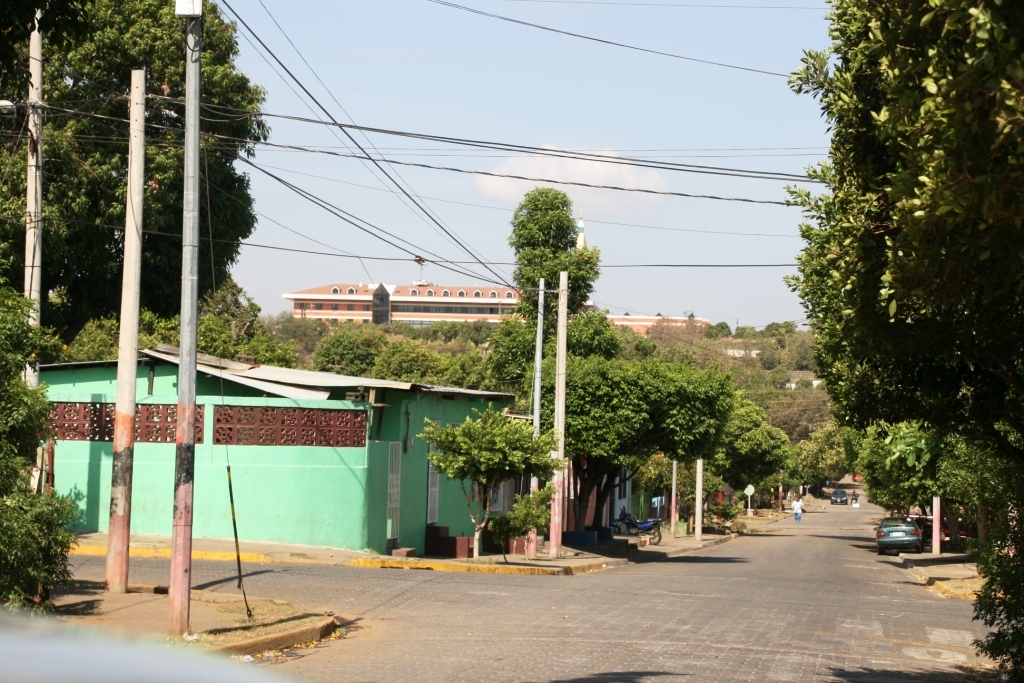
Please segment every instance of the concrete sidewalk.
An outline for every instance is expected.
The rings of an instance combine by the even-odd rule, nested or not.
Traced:
[[[371,568],[403,568],[458,572],[534,575],[574,575],[637,563],[656,561],[711,547],[735,538],[737,534],[705,535],[699,544],[692,535],[670,538],[666,527],[661,544],[637,547],[637,537],[619,537],[617,544],[604,544],[595,548],[564,548],[560,559],[550,558],[542,547],[536,559],[530,560],[520,555],[508,555],[508,564],[503,561],[501,554],[489,554],[476,559],[464,560],[448,558],[404,558],[325,547],[246,541],[238,543],[242,563],[268,564],[273,563],[323,565],[340,565]],[[192,559],[234,562],[236,558],[234,541],[227,539],[193,538]],[[170,537],[132,535],[129,557],[150,558],[170,558]],[[79,545],[72,550],[72,555],[105,556],[107,551],[107,533],[85,533],[79,535]],[[749,525],[759,527],[777,521],[773,519]]]
[[[902,561],[903,567],[907,569],[925,585],[932,585],[937,582],[961,579],[972,579],[978,577],[977,565],[970,561],[970,557],[964,553],[945,553],[937,556],[926,554],[912,554],[901,553],[900,557]]]

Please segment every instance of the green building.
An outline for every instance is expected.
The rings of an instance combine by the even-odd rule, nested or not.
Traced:
[[[423,554],[427,525],[447,527],[451,535],[472,535],[462,485],[435,472],[427,459],[427,444],[418,437],[427,418],[445,424],[460,423],[491,404],[504,405],[513,401],[513,395],[253,365],[200,354],[196,402],[202,426],[197,427],[193,532],[196,537],[230,538],[232,534],[226,468],[230,463],[239,534],[244,539],[385,552],[394,547],[411,548]],[[55,432],[55,488],[76,500],[82,513],[80,531],[107,531],[109,513],[116,361],[41,366],[41,378],[55,407],[50,418]],[[160,346],[139,359],[131,526],[133,534],[171,535],[177,392],[177,348]],[[511,505],[512,489],[507,485],[494,505],[499,511]]]

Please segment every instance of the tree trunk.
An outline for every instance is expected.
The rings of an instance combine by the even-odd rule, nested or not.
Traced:
[[[595,525],[603,525],[605,507],[608,499],[614,487],[615,481],[615,477],[609,474],[605,474],[604,478],[598,488],[598,492],[595,505],[594,521]]]
[[[977,503],[977,534],[979,542],[984,540],[988,534],[989,526],[989,512],[987,506],[982,502]]]
[[[474,558],[479,558],[481,555],[481,550],[482,532],[484,527],[479,525],[475,525],[474,546]]]

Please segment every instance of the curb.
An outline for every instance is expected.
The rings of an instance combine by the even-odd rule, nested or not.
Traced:
[[[639,552],[648,553],[652,556],[647,558],[641,556],[627,558],[632,563],[638,564],[642,563],[662,561],[669,558],[676,557],[703,550],[731,541],[741,534],[734,532],[724,536],[703,542],[698,546],[677,549],[660,553],[656,551],[640,551],[633,555],[639,555]]]
[[[550,567],[492,564],[479,564],[452,562],[441,560],[429,560],[414,558],[357,558],[350,561],[347,566],[366,568],[428,570],[452,572],[544,576],[575,575],[605,569],[608,565],[606,561],[569,566],[554,566]]]
[[[146,558],[158,558],[169,559],[171,555],[171,548],[145,548],[131,547],[129,551],[129,557]],[[191,556],[193,560],[236,561],[236,556],[234,552],[193,550]],[[68,554],[75,555],[100,556],[107,556],[107,546],[78,545]],[[268,563],[277,561],[267,556],[259,553],[244,553],[240,553],[242,562],[259,563]]]
[[[210,648],[206,651],[220,654],[239,655],[254,654],[270,650],[278,650],[302,643],[321,640],[332,634],[339,625],[333,617],[319,623],[274,634],[265,635]]]

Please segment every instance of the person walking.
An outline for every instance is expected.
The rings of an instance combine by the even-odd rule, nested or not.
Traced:
[[[795,502],[792,503],[792,508],[794,516],[794,520],[796,524],[800,524],[801,522],[803,511],[803,505],[802,498],[798,496]]]

